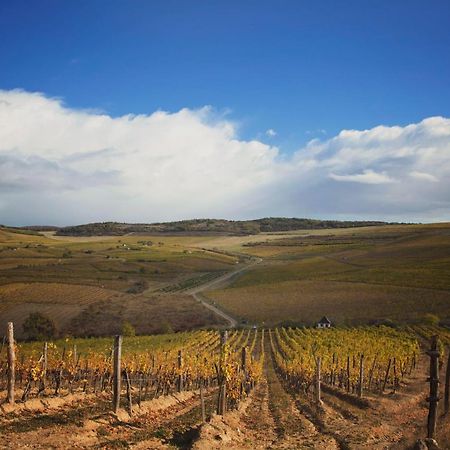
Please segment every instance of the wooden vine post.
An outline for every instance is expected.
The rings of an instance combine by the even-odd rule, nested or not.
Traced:
[[[244,345],[244,347],[242,347],[241,361],[241,368],[244,373],[246,372],[247,368],[247,349]]]
[[[227,351],[226,347],[228,336],[227,330],[224,330],[221,334],[221,347],[219,377],[220,377],[219,384],[218,411],[216,412],[220,415],[224,415],[226,411],[227,400],[226,385],[226,375]]]
[[[178,392],[181,392],[183,389],[183,378],[182,371],[183,361],[182,350],[179,350],[178,353],[178,358],[177,363],[179,374],[178,373],[177,388]]]
[[[14,328],[12,322],[8,322],[7,331],[8,357],[8,369],[7,392],[7,399],[9,404],[14,404],[15,400],[15,363],[16,357],[15,353],[14,336]]]
[[[450,347],[449,345],[448,352],[448,358],[446,371],[445,382],[444,403],[444,413],[448,415],[450,408],[450,398],[449,400],[450,394]]]
[[[427,437],[434,440],[437,423],[437,414],[439,398],[439,361],[438,340],[438,336],[434,335],[431,339],[431,348],[427,353],[430,357],[430,376],[428,380],[430,384],[430,394],[427,400],[429,403],[429,410],[427,428]]]
[[[47,376],[48,364],[48,344],[49,343],[45,342],[44,343],[42,351],[42,372],[40,384],[39,393],[44,392],[46,387]]]
[[[119,409],[120,404],[121,382],[121,358],[122,340],[122,336],[119,335],[115,336],[113,352],[113,409],[116,414]]]
[[[247,394],[248,387],[247,384],[248,380],[247,373],[247,349],[244,345],[244,347],[242,347],[241,356],[241,368],[243,375],[243,382],[241,382],[241,397],[242,397],[244,390]]]
[[[367,390],[370,391],[373,378],[373,376],[376,365],[378,354],[376,354],[372,363],[372,364],[369,375],[368,385]]]
[[[358,396],[361,397],[363,396],[363,392],[364,374],[364,356],[365,355],[361,354],[360,359],[359,373],[358,392]]]
[[[43,379],[45,380],[47,374],[48,366],[48,344],[49,343],[45,342],[43,348]]]
[[[202,423],[205,423],[206,421],[206,417],[205,402],[203,388],[203,380],[202,378],[200,385],[200,391],[201,409],[202,419]]]
[[[133,413],[132,400],[131,387],[131,383],[129,374],[128,370],[125,370],[125,373],[126,389],[127,387],[126,391],[128,406],[129,414],[132,415]]]
[[[347,356],[347,361],[346,374],[347,378],[346,383],[346,391],[349,392],[350,392],[350,356]]]
[[[321,395],[321,357],[317,357],[316,362],[316,367],[315,388],[315,397],[316,403],[320,405],[322,404]]]
[[[385,390],[389,375],[392,361],[392,360],[390,357],[388,364],[384,380],[381,391],[384,392]]]

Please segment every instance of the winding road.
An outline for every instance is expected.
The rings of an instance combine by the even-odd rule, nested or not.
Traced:
[[[193,288],[186,291],[185,292],[191,296],[205,307],[224,319],[229,322],[229,327],[233,328],[238,325],[238,321],[230,315],[211,303],[203,293],[204,292],[213,288],[222,288],[229,284],[233,278],[252,267],[262,262],[262,258],[254,258],[250,263],[215,279]]]

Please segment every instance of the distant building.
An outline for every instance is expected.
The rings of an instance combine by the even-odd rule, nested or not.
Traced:
[[[330,320],[325,316],[317,323],[317,328],[330,328],[332,324]]]

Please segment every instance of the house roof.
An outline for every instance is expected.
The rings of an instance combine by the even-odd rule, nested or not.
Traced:
[[[323,316],[321,320],[317,323],[326,324],[331,324],[331,321],[325,316]]]

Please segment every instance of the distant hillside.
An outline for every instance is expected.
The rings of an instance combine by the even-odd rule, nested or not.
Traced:
[[[31,228],[14,227],[10,227],[3,225],[0,224],[0,230],[5,231],[12,233],[22,234],[31,235],[41,235],[38,231]]]
[[[263,232],[275,232],[305,229],[346,228],[350,227],[373,226],[386,224],[386,222],[374,221],[353,221],[319,220],[299,218],[265,218],[256,220],[234,221],[219,219],[196,219],[173,222],[145,224],[132,224],[113,222],[96,223],[58,228],[56,235],[79,236],[110,235],[122,235],[131,233],[215,233],[237,235],[257,234]]]
[[[38,231],[55,231],[59,230],[60,227],[49,225],[36,225],[32,226],[27,226],[21,227],[19,228],[23,230]]]

